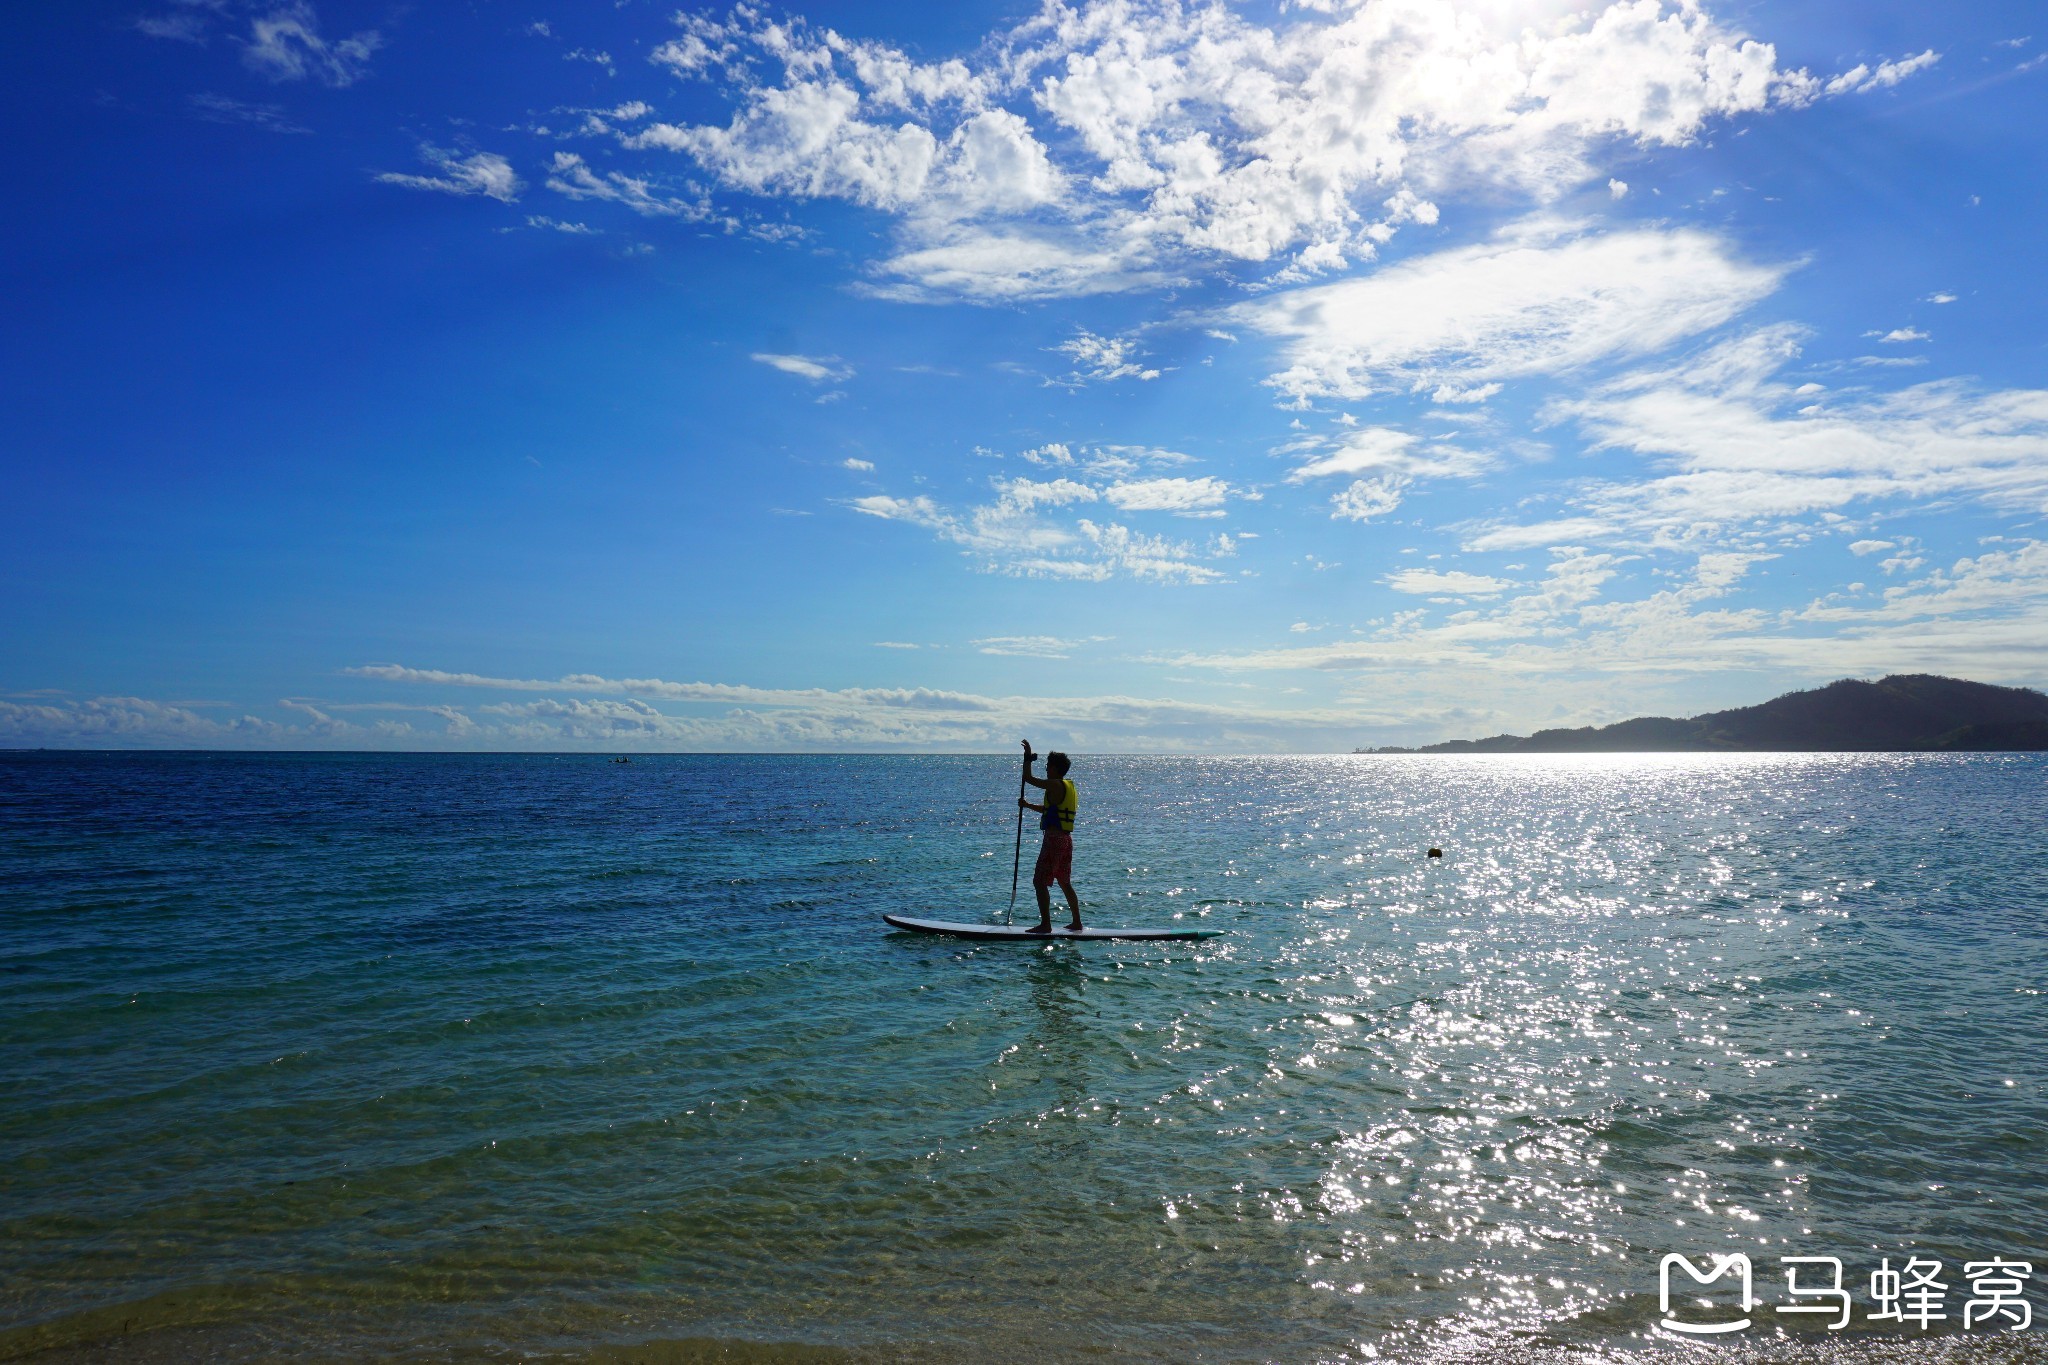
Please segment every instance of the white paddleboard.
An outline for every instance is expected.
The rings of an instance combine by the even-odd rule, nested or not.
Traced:
[[[1197,940],[1220,936],[1226,931],[1201,929],[1112,929],[1088,928],[1075,932],[1056,925],[1050,933],[1035,933],[1026,927],[965,923],[920,919],[886,913],[883,918],[892,926],[909,931],[990,940],[1068,941]]]

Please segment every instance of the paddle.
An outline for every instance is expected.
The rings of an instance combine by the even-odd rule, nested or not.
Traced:
[[[1013,857],[1013,877],[1011,897],[1005,920],[1006,925],[1011,922],[1018,888],[1019,872],[1021,864],[1021,844],[1024,808],[1021,803],[1026,793],[1026,784],[1033,755],[1028,739],[1021,741],[1023,748],[1023,763],[1018,794],[1016,845]]]

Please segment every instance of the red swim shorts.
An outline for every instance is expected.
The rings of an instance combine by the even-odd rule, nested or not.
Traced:
[[[1071,833],[1046,830],[1034,869],[1032,884],[1035,889],[1049,888],[1055,881],[1065,885],[1071,881],[1072,871],[1073,841]]]

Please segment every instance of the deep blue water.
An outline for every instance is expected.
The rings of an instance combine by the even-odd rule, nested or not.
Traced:
[[[0,753],[0,1353],[175,1358],[578,1356],[640,1346],[695,1360],[808,1342],[828,1358],[1300,1361],[1440,1356],[1483,1344],[1651,1352],[1662,1254],[1747,1251],[1762,1299],[1783,1302],[1780,1255],[1838,1256],[1859,1304],[1850,1332],[1799,1341],[1910,1342],[1918,1328],[1863,1322],[1866,1279],[1883,1258],[1941,1258],[1959,1329],[1969,1260],[2029,1259],[2048,1280],[2048,763],[2032,755],[1175,758],[1080,756],[1076,875],[1093,923],[1196,924],[1229,932],[1199,945],[978,945],[885,932],[884,910],[983,920],[1008,901],[1016,771],[1008,758],[115,755]],[[1787,1322],[1761,1309],[1752,1344]]]

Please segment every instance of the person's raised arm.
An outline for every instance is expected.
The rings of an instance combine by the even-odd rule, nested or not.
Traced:
[[[1048,779],[1041,778],[1033,775],[1031,770],[1039,756],[1030,750],[1027,742],[1024,774],[1023,781],[1032,786],[1044,789],[1048,786]],[[1031,807],[1036,810],[1043,807]]]

